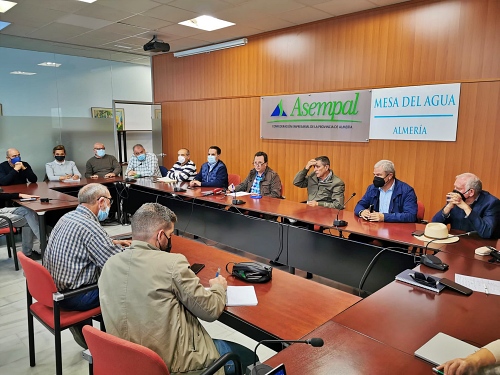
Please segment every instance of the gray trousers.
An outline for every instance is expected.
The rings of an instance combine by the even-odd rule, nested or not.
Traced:
[[[6,208],[0,208],[0,214],[8,217],[12,222],[14,227],[18,228],[22,228],[22,250],[25,255],[30,255],[33,247],[34,237],[40,238],[39,227],[39,222],[38,215],[33,211],[24,207],[8,207]],[[0,228],[8,226],[7,222],[0,218]]]

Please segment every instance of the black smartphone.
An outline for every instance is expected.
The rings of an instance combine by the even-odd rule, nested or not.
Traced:
[[[474,290],[472,290],[446,278],[442,278],[439,282],[441,284],[446,286],[447,287],[451,288],[451,289],[468,296],[472,294]]]
[[[424,231],[420,230],[416,230],[412,232],[412,235],[416,236],[420,236],[424,235]]]
[[[200,264],[196,263],[192,265],[190,266],[192,267],[190,267],[192,271],[196,274],[200,272],[205,266],[205,264]]]
[[[369,208],[368,207],[370,213],[373,213],[374,209],[374,205],[370,205]]]

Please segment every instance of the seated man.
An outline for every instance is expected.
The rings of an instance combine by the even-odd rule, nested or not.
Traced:
[[[477,231],[482,238],[500,238],[500,200],[486,191],[482,190],[482,182],[477,176],[471,173],[464,173],[457,176],[454,185],[454,190],[446,195],[447,203],[442,210],[435,214],[431,221],[451,224],[452,229],[467,231]]]
[[[208,151],[208,161],[202,165],[200,172],[198,173],[190,183],[190,186],[215,187],[224,188],[228,188],[228,175],[226,165],[220,159],[221,149],[217,146],[211,146]]]
[[[7,217],[11,220],[14,227],[18,228],[22,228],[22,252],[28,257],[34,260],[41,260],[41,255],[33,250],[33,233],[39,239],[39,222],[38,215],[33,211],[24,207],[6,207],[4,208],[0,208],[0,215],[3,215]],[[16,193],[0,193],[0,202],[2,202],[13,199],[32,198],[39,198],[38,196]],[[0,229],[8,226],[8,222],[0,217]]]
[[[418,209],[417,202],[417,198],[413,188],[407,184],[397,179],[394,164],[388,160],[381,160],[374,165],[373,175],[374,175],[373,185],[369,185],[365,194],[357,204],[354,211],[356,215],[368,221],[381,222],[416,222],[416,218]]]
[[[496,340],[486,345],[476,352],[464,358],[459,358],[451,360],[437,367],[437,369],[448,375],[479,374],[477,373],[486,374],[491,374],[487,371],[482,372],[478,371],[486,366],[500,364],[500,340]],[[497,370],[490,373],[493,374],[498,374]],[[498,371],[498,366],[496,368]]]
[[[146,203],[139,208],[133,216],[131,221],[133,242],[130,249],[109,259],[102,271],[99,281],[101,307],[107,332],[120,338],[146,346],[160,355],[172,374],[199,374],[222,355],[228,352],[235,352],[241,357],[244,367],[253,362],[253,352],[234,343],[212,339],[198,320],[214,321],[221,315],[225,307],[227,283],[225,278],[220,275],[209,281],[210,289],[206,289],[191,269],[185,256],[177,253],[171,255],[171,238],[176,220],[175,214],[165,206],[155,203]],[[225,368],[226,374],[234,372],[234,365],[231,361]]]
[[[56,286],[59,291],[67,291],[76,289],[96,283],[100,272],[109,257],[122,251],[122,246],[128,246],[131,241],[112,240],[107,233],[99,223],[107,218],[111,204],[111,197],[107,188],[100,184],[92,183],[81,188],[78,194],[79,204],[75,210],[67,213],[60,218],[51,233],[44,255],[44,264],[54,280]],[[61,307],[70,310],[85,311],[99,306],[99,291],[95,289],[86,293],[61,301]],[[82,325],[71,329],[75,339],[82,347],[86,347],[81,331]]]
[[[178,160],[168,172],[166,177],[170,179],[175,180],[179,182],[186,182],[190,181],[194,179],[196,175],[196,166],[194,162],[190,160],[190,153],[188,149],[183,148],[178,151]]]
[[[106,154],[105,150],[105,146],[101,143],[94,143],[94,156],[87,161],[86,165],[86,169],[85,178],[91,178],[96,179],[100,177],[109,178],[117,176],[121,173],[121,167],[119,163],[115,157],[111,155]]]
[[[71,161],[65,160],[66,152],[64,145],[58,145],[53,148],[53,153],[55,160],[46,164],[46,171],[47,177],[49,181],[62,181],[67,179],[76,180],[80,180],[81,174],[76,166],[75,162]]]
[[[320,206],[339,209],[343,208],[344,198],[345,184],[339,177],[335,176],[333,172],[330,168],[330,159],[326,156],[320,156],[313,159],[309,160],[304,169],[298,172],[293,180],[293,184],[300,188],[307,188],[308,194],[307,204],[310,206]],[[308,175],[307,174],[311,167],[314,167],[314,172]]]
[[[156,155],[152,153],[147,153],[143,146],[141,144],[137,144],[133,146],[133,155],[130,160],[125,174],[128,176],[132,176],[139,175],[145,177],[153,177],[151,176],[161,177],[158,163],[158,159]]]
[[[268,167],[268,155],[264,152],[260,151],[255,154],[253,163],[255,167],[249,173],[245,180],[236,187],[232,184],[228,187],[230,191],[244,191],[259,195],[277,198],[281,197],[281,181],[278,174]]]
[[[8,160],[0,164],[0,186],[5,186],[19,184],[26,184],[28,181],[33,183],[37,182],[37,177],[34,173],[30,165],[26,161],[21,161],[21,157],[20,153],[17,149],[11,148],[6,151],[6,159]]]

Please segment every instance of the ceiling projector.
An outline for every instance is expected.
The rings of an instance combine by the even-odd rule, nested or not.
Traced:
[[[156,40],[156,35],[152,40],[146,43],[143,47],[144,51],[153,52],[168,52],[170,49],[170,45],[167,43],[162,42]]]

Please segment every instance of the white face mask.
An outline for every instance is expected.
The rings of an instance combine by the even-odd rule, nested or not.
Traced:
[[[178,156],[178,162],[181,164],[183,164],[186,160],[184,156]]]

